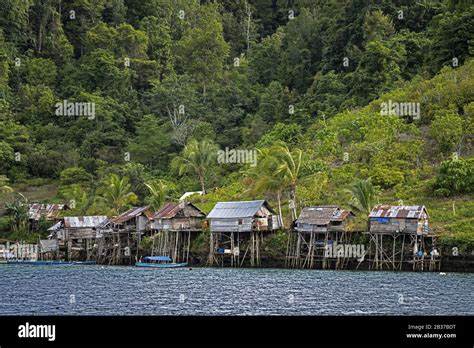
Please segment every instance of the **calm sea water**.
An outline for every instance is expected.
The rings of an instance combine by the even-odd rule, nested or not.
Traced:
[[[5,315],[233,315],[379,315],[387,314],[398,315],[474,315],[474,274],[450,273],[443,275],[436,273],[408,273],[262,269],[221,269],[217,268],[169,269],[143,269],[131,267],[93,266],[36,266],[0,265],[0,314]]]

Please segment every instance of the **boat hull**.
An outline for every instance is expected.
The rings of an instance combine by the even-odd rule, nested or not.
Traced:
[[[187,263],[172,263],[164,264],[144,263],[138,262],[134,265],[137,267],[142,267],[161,268],[174,268],[185,267],[189,264]]]

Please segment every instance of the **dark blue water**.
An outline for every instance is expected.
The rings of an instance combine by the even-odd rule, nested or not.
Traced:
[[[143,269],[131,267],[75,266],[46,266],[0,265],[0,314],[15,315],[229,315],[409,315],[474,315],[474,274],[450,273],[443,275],[436,273],[407,273],[302,270],[197,268],[191,269]]]

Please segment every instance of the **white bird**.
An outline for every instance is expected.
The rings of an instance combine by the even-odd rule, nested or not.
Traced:
[[[447,273],[443,272],[438,273],[441,275],[447,275],[445,274]]]

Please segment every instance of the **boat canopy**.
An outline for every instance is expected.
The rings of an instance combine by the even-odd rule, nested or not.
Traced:
[[[171,258],[168,256],[146,256],[142,258],[144,259],[142,260],[147,261],[171,261]]]

